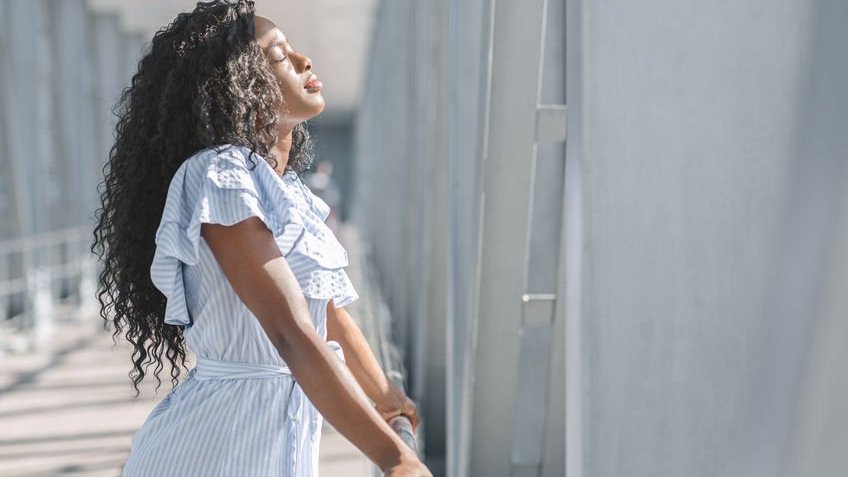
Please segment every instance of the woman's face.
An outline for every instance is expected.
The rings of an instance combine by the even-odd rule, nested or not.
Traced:
[[[312,63],[310,58],[294,50],[289,43],[288,39],[276,25],[265,17],[254,15],[254,23],[257,42],[264,52],[269,63],[272,73],[276,77],[283,96],[284,103],[280,112],[280,122],[292,126],[310,119],[319,114],[323,111],[325,104],[321,91],[323,86],[312,70]],[[312,77],[311,85],[306,87]]]

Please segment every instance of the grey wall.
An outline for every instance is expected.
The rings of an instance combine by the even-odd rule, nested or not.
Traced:
[[[394,337],[404,354],[412,397],[420,404],[425,461],[437,476],[558,476],[564,468],[564,374],[562,277],[561,242],[564,183],[565,95],[564,0],[444,0],[436,2],[382,1],[374,33],[367,80],[355,130],[354,220],[372,249],[372,259],[393,318]]]
[[[370,61],[354,132],[355,168],[353,217],[373,251],[373,264],[391,312],[393,337],[402,352],[407,372],[409,393],[418,403],[423,422],[420,433],[422,450],[435,475],[443,475],[445,455],[445,334],[448,285],[447,274],[449,243],[445,238],[449,232],[447,107],[449,100],[446,74],[448,70],[447,13],[448,2],[405,2],[380,3],[371,42]]]
[[[835,2],[801,0],[696,2],[692,1],[594,2],[568,1],[568,47],[567,244],[567,456],[567,476],[837,475],[836,468],[816,461],[825,452],[836,461],[835,444],[818,448],[814,442],[827,436],[846,442],[846,430],[828,422],[811,404],[801,405],[803,398],[831,402],[826,414],[845,423],[845,410],[824,394],[825,389],[844,394],[845,385],[826,384],[821,374],[835,376],[835,369],[808,368],[813,384],[805,386],[803,367],[809,348],[804,335],[812,333],[817,316],[808,279],[817,281],[816,261],[792,261],[800,243],[824,244],[828,241],[782,242],[794,230],[827,230],[791,214],[811,209],[797,206],[822,182],[795,183],[795,176],[817,155],[844,162],[846,150],[834,124],[846,125],[845,92],[834,79],[845,79],[845,35],[846,7]],[[836,365],[846,346],[831,339],[831,348],[813,362]],[[790,416],[802,408],[816,423],[799,425],[807,434],[792,442],[796,430]],[[802,448],[802,462],[789,472],[784,458]],[[806,126],[816,117],[825,130],[818,134]],[[845,302],[830,301],[845,316]],[[830,320],[826,328],[835,331],[845,328]],[[828,99],[812,102],[814,89]]]

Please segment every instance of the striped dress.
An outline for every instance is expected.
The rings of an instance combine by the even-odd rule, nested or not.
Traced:
[[[167,298],[164,322],[182,327],[187,346],[198,360],[185,379],[159,402],[132,438],[130,454],[121,474],[125,477],[179,476],[184,477],[248,476],[253,477],[318,476],[318,450],[323,418],[301,389],[257,319],[235,293],[199,231],[201,222],[231,225],[251,216],[258,216],[271,231],[304,292],[316,332],[326,340],[326,309],[329,299],[339,308],[359,298],[344,269],[348,264],[348,254],[325,223],[330,207],[312,192],[292,170],[280,177],[264,159],[243,146],[226,144],[193,154],[179,167],[170,183],[163,214],[155,236],[156,248],[150,271],[153,283]],[[330,340],[327,345],[344,361],[339,343]]]

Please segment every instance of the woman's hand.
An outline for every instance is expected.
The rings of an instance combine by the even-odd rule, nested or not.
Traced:
[[[408,397],[402,389],[390,382],[390,391],[383,402],[376,403],[376,408],[383,418],[387,421],[393,417],[402,414],[409,418],[413,429],[414,434],[420,421],[415,402]]]

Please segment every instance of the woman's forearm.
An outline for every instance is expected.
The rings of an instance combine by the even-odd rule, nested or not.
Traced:
[[[342,348],[347,366],[361,387],[380,410],[392,410],[400,407],[401,401],[396,394],[396,390],[385,374],[360,328],[344,308],[335,308],[330,300],[327,315],[327,340],[333,340],[338,342]]]
[[[371,404],[351,373],[316,331],[309,315],[308,303],[294,274],[281,252],[270,231],[257,217],[251,217],[231,226],[204,223],[201,231],[228,281],[241,300],[255,316],[308,398],[327,421],[384,471],[408,461],[415,462],[418,458]]]
[[[280,354],[289,366],[304,391],[322,415],[341,433],[354,444],[385,472],[389,468],[413,457],[404,446],[400,447],[398,438],[386,422],[382,421],[375,408],[365,409],[363,405],[368,406],[366,397],[349,370],[308,324],[304,324],[299,332],[289,329],[289,339],[285,341],[279,349]]]

